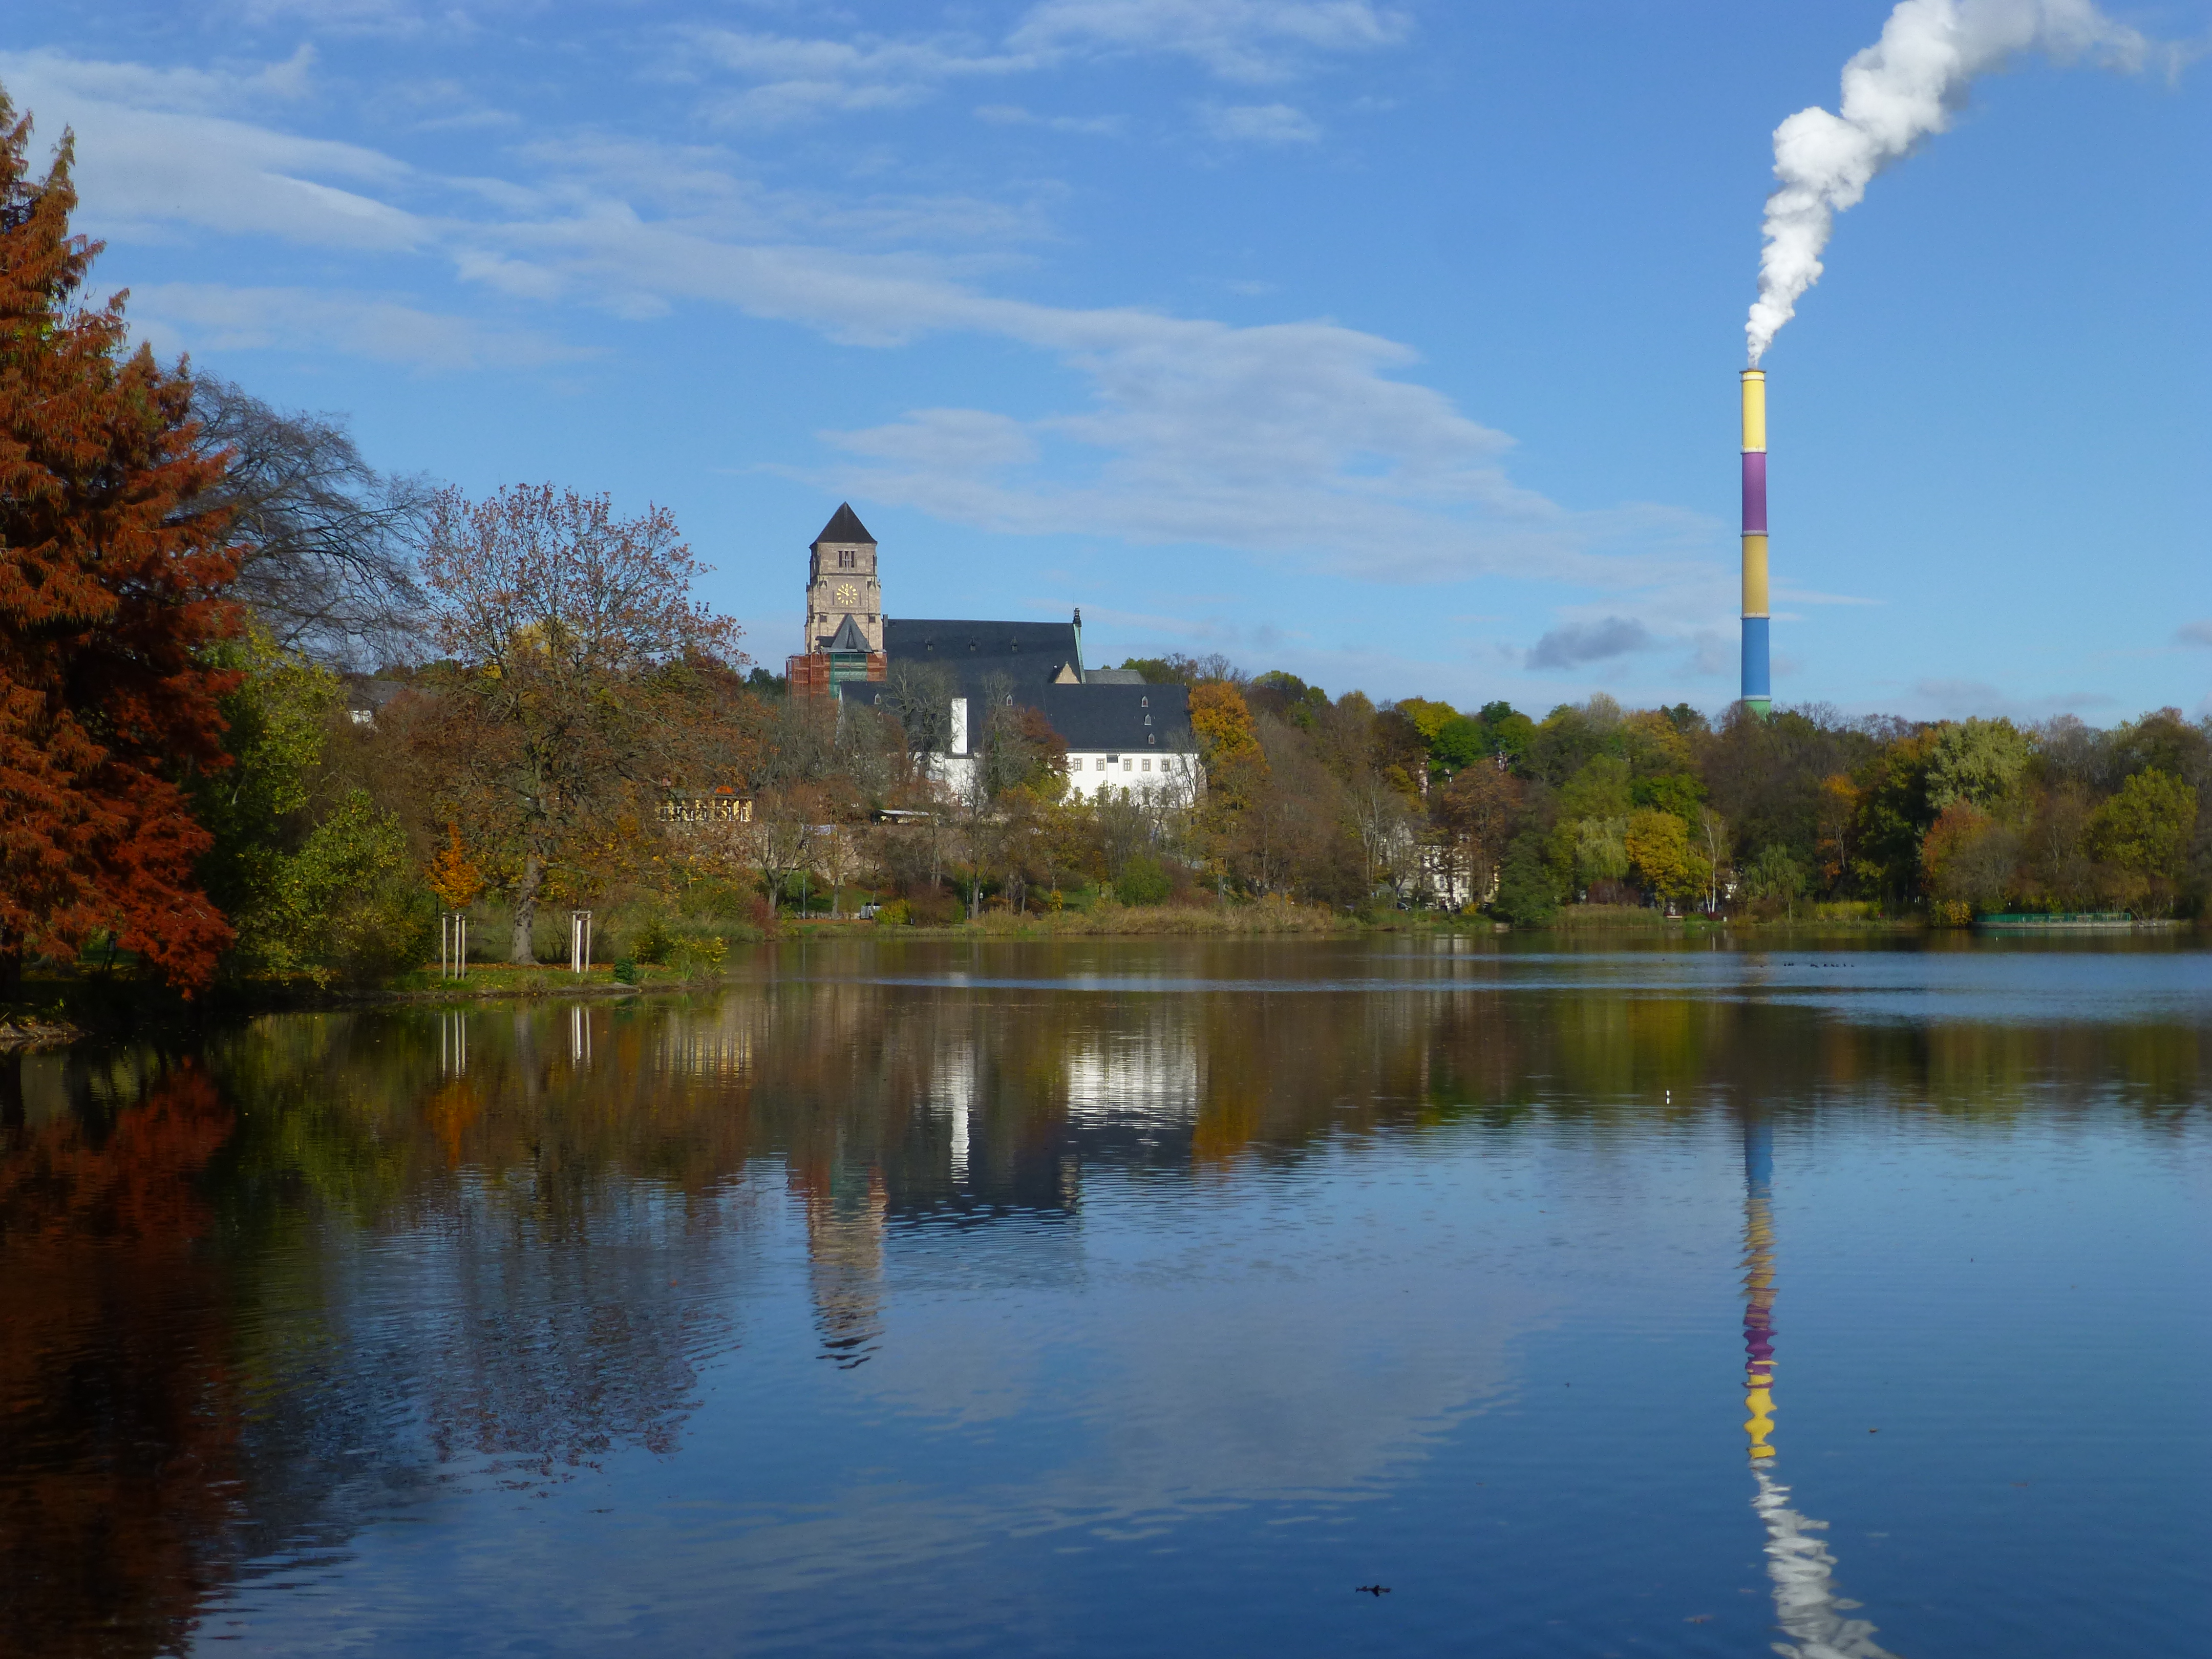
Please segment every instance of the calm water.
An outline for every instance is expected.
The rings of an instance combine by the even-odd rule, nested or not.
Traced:
[[[2212,1594],[2212,955],[2179,948],[1541,951],[1480,942],[784,946],[702,998],[267,1018],[184,1050],[126,1047],[0,1063],[0,1640],[10,1653],[1407,1655],[2203,1653]]]

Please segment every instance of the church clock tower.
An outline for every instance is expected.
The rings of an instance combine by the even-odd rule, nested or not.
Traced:
[[[878,568],[878,544],[848,504],[842,504],[811,546],[803,653],[826,653],[848,617],[872,654],[883,652],[884,627]]]

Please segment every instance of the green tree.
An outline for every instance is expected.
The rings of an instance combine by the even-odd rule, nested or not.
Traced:
[[[1157,905],[1164,902],[1172,892],[1172,878],[1158,860],[1146,854],[1129,859],[1113,884],[1115,896],[1125,905]]]
[[[1596,755],[1565,781],[1559,792],[1559,809],[1563,818],[1596,818],[1626,817],[1632,805],[1630,769],[1626,760],[1613,755]]]
[[[1526,831],[1513,841],[1501,870],[1498,891],[1491,908],[1498,917],[1515,926],[1534,927],[1549,921],[1558,911],[1558,896],[1545,863],[1540,836]]]
[[[1637,779],[1630,795],[1635,806],[1653,808],[1672,814],[1687,823],[1695,823],[1705,794],[1703,787],[1695,778],[1683,774],[1670,772]]]
[[[1455,713],[1441,725],[1428,743],[1433,775],[1447,778],[1489,757],[1488,733],[1480,722]]]
[[[239,934],[234,963],[253,963],[262,951],[257,937],[275,914],[285,863],[313,827],[307,811],[312,786],[323,760],[327,729],[341,695],[336,675],[281,645],[258,623],[212,653],[220,665],[240,676],[221,705],[230,766],[204,773],[195,781],[194,814],[213,838],[198,871],[210,899],[230,918]]]
[[[1630,874],[1632,861],[1626,842],[1630,819],[1625,816],[1605,817],[1594,817],[1561,820],[1560,830],[1571,837],[1572,864],[1577,881],[1584,885],[1602,880],[1618,880]]]
[[[406,836],[396,817],[376,808],[366,791],[356,790],[308,833],[297,852],[284,859],[277,871],[271,901],[253,912],[250,931],[241,929],[241,952],[251,952],[252,965],[267,973],[304,975],[319,983],[369,981],[419,962],[428,951],[434,901],[411,881]]]
[[[2033,756],[2030,739],[2005,720],[1970,720],[1938,727],[1932,735],[1928,751],[1925,780],[1926,804],[1930,814],[1938,814],[1961,799],[1985,811],[1994,807],[2011,790]]]
[[[1746,896],[1755,901],[1781,904],[1794,917],[1794,901],[1807,890],[1808,878],[1805,867],[1781,844],[1768,844],[1742,872],[1741,882]]]
[[[2135,774],[2092,815],[2088,840],[2099,855],[2136,878],[2140,888],[2161,902],[2170,902],[2172,889],[2180,878],[2197,819],[2199,804],[2196,792],[2181,780],[2153,768]]]
[[[1535,724],[1528,716],[1514,709],[1509,702],[1493,701],[1480,709],[1478,717],[1486,732],[1488,749],[1493,753],[1503,751],[1510,765],[1516,768],[1535,737]]]

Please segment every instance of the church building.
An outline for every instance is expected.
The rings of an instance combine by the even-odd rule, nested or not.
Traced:
[[[876,706],[898,665],[937,667],[949,702],[937,763],[941,778],[957,787],[968,781],[988,701],[997,696],[1041,711],[1067,748],[1070,787],[1091,797],[1110,787],[1194,796],[1204,784],[1190,726],[1187,689],[1178,684],[1148,684],[1133,671],[1088,667],[1084,661],[1080,611],[1066,623],[891,617],[883,611],[877,544],[848,505],[842,504],[811,548],[803,651],[787,660],[787,681],[792,696],[835,696],[847,706]]]

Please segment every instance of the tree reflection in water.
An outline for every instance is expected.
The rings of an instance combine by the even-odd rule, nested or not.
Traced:
[[[882,1352],[888,1302],[908,1272],[965,1291],[1080,1276],[1084,1187],[1104,1171],[1193,1193],[1258,1181],[1376,1133],[1451,1126],[1504,1145],[1528,1136],[1620,1147],[1695,1131],[1735,1103],[1760,1102],[1761,1126],[1844,1107],[2003,1125],[2119,1112],[2160,1128],[2203,1097],[2197,1026],[2178,1020],[1862,1022],[1764,997],[1570,989],[1516,992],[1416,963],[1401,991],[1309,988],[1345,957],[1323,947],[1194,946],[1022,957],[1033,976],[985,993],[938,976],[960,962],[909,951],[897,977],[869,978],[867,957],[695,1000],[263,1018],[174,1054],[137,1049],[0,1060],[0,1612],[39,1651],[154,1653],[181,1646],[210,1603],[331,1560],[363,1522],[454,1487],[540,1489],[624,1451],[678,1456],[702,1363],[741,1339],[753,1283],[779,1237],[804,1238],[816,1352],[848,1369]],[[1773,1478],[1759,1396],[1771,1404],[1771,1242],[1763,1173],[1747,1162],[1747,1373],[1756,1478],[1782,1629],[1802,1653],[1881,1654],[1835,1592],[1833,1559]],[[1113,987],[1079,990],[1064,975],[1103,963],[1127,970]]]
[[[232,1300],[219,1262],[204,1247],[216,1220],[196,1182],[233,1133],[234,1120],[205,1068],[189,1062],[42,1068],[68,1091],[67,1110],[27,1123],[21,1075],[27,1061],[0,1057],[9,1109],[0,1187],[0,1626],[26,1651],[153,1654],[179,1648],[204,1601],[231,1574],[230,1534],[244,1512],[240,1431],[243,1413]]]

